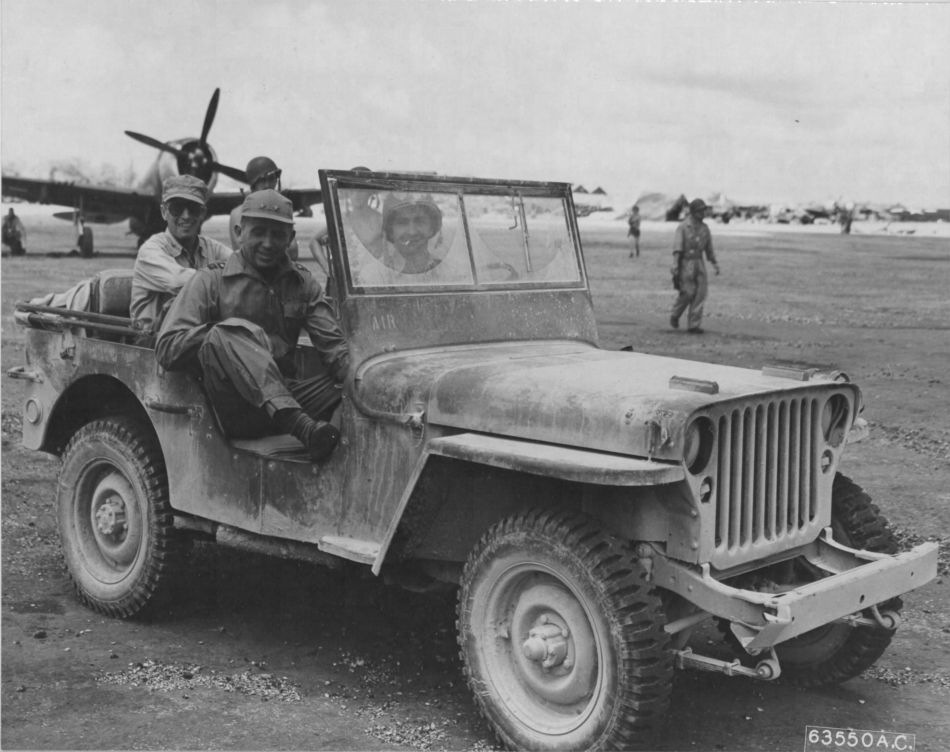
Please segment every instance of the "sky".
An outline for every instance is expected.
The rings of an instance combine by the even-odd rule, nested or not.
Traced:
[[[770,203],[836,199],[901,203],[918,207],[950,207],[950,4],[841,2],[775,3],[435,0],[2,0],[0,7],[0,153],[4,170],[45,179],[53,165],[78,159],[98,172],[103,164],[142,176],[157,152],[124,136],[126,128],[164,140],[198,135],[212,91],[221,87],[220,105],[209,138],[220,162],[241,168],[258,153],[270,156],[284,169],[284,187],[313,187],[320,167],[338,170],[364,164],[375,170],[434,171],[449,175],[560,181],[604,188],[616,202],[631,201],[646,190],[706,196],[722,191],[740,201]],[[236,187],[224,178],[218,188]]]

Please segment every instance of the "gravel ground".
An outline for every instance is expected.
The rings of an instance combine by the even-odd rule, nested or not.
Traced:
[[[260,698],[264,702],[273,700],[285,702],[299,702],[301,698],[298,686],[287,678],[267,673],[257,673],[250,669],[237,674],[221,674],[212,669],[195,664],[176,665],[148,659],[142,662],[132,663],[123,671],[102,673],[95,678],[102,684],[127,685],[160,692],[181,691],[200,687],[217,689]]]

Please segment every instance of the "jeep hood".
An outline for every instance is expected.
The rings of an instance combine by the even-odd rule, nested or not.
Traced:
[[[737,398],[815,387],[815,382],[797,381],[752,370],[638,353],[604,350],[582,342],[514,342],[508,343],[408,351],[379,356],[366,361],[357,372],[356,403],[364,412],[398,420],[424,412],[426,424],[624,454],[680,459],[682,434],[688,417],[699,408]],[[654,435],[657,430],[664,438],[658,443]]]

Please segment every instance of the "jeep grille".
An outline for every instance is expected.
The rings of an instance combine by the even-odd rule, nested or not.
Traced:
[[[716,497],[715,551],[719,560],[747,559],[741,552],[764,553],[763,549],[782,549],[794,539],[816,532],[821,525],[817,507],[819,499],[821,437],[820,432],[820,411],[824,401],[813,395],[808,395],[735,408],[718,418],[717,430],[718,458],[718,479]]]

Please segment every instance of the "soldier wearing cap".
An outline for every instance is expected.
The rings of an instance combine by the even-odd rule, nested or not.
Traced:
[[[279,191],[282,171],[273,160],[265,156],[258,156],[249,161],[245,170],[246,179],[250,187],[250,192],[272,189]],[[231,210],[229,221],[230,242],[233,249],[238,250],[240,231],[242,204]],[[299,249],[295,238],[287,252],[290,258],[294,260],[298,258]]]
[[[669,322],[673,328],[678,328],[681,315],[688,307],[688,333],[702,334],[701,322],[703,314],[703,307],[708,291],[707,277],[704,256],[711,262],[717,276],[720,271],[719,266],[714,254],[710,230],[703,220],[707,208],[703,199],[697,198],[689,203],[689,215],[676,229],[674,240],[674,266],[671,272],[677,285],[678,295],[674,303]]]
[[[349,352],[330,300],[307,269],[289,259],[286,252],[294,236],[292,203],[273,189],[249,193],[243,204],[238,249],[223,265],[215,265],[191,278],[173,304],[160,331],[156,348],[159,365],[170,370],[191,370],[201,375],[206,392],[226,433],[232,438],[253,438],[276,433],[289,433],[299,439],[317,461],[332,452],[340,433],[328,421],[341,398],[341,385],[349,370]],[[294,352],[301,329],[307,332],[328,373],[302,378],[296,371]]]
[[[155,234],[143,243],[138,252],[134,266],[130,308],[131,316],[139,328],[157,330],[161,317],[169,302],[198,269],[205,268],[211,263],[226,260],[232,253],[230,248],[216,240],[200,235],[200,229],[206,213],[208,187],[201,179],[188,175],[168,177],[163,184],[161,212],[167,226],[164,232]]]

